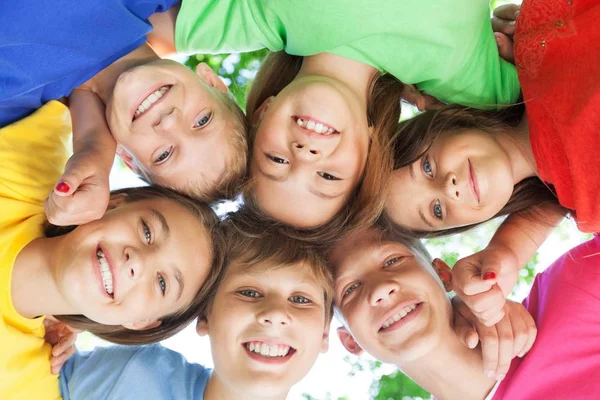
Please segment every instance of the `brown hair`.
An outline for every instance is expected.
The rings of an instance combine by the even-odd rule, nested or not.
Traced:
[[[243,112],[231,94],[212,88],[220,100],[231,113],[234,118],[227,121],[226,127],[231,130],[229,141],[229,146],[231,153],[226,170],[214,186],[200,187],[196,180],[190,180],[185,187],[178,189],[169,186],[169,188],[183,193],[201,202],[211,202],[228,199],[233,199],[241,192],[246,179],[246,170],[248,162],[248,143],[247,139],[248,133],[247,121]],[[151,174],[147,172],[136,163],[134,166],[134,172],[145,182],[150,185],[156,184],[166,186]]]
[[[247,218],[252,213],[243,206],[240,210],[229,214],[227,219],[223,222],[227,245],[228,255],[227,265],[234,263],[239,263],[250,268],[281,268],[299,264],[303,264],[310,269],[311,274],[324,290],[325,317],[327,322],[331,317],[333,294],[333,280],[323,252],[304,241],[300,241],[286,235],[281,235],[278,231],[265,229],[264,225],[254,218]]]
[[[382,212],[385,201],[384,189],[393,166],[392,157],[388,148],[391,137],[396,128],[400,115],[400,102],[404,85],[390,74],[383,74],[376,77],[371,84],[371,89],[368,101],[367,114],[369,125],[374,127],[365,168],[361,180],[341,210],[331,219],[321,226],[309,229],[299,229],[294,227],[284,228],[296,238],[322,244],[336,240],[345,232],[372,224]],[[246,109],[250,127],[248,148],[251,154],[258,125],[256,111],[267,98],[276,95],[288,85],[297,76],[303,61],[303,57],[294,56],[281,52],[271,53],[264,59],[248,94]],[[244,188],[244,198],[266,219],[268,224],[282,229],[284,224],[278,222],[260,210],[252,195],[252,187],[251,183]]]
[[[442,132],[450,132],[459,133],[465,130],[474,129],[481,130],[491,135],[506,134],[511,124],[514,124],[515,108],[510,108],[500,111],[486,111],[453,105],[434,111],[427,111],[411,119],[398,124],[398,129],[393,141],[394,157],[394,169],[403,168],[419,160],[428,150]],[[533,219],[547,219],[542,212],[538,212],[538,206],[545,206],[552,205],[556,211],[566,215],[567,211],[559,204],[552,186],[544,182],[537,177],[531,177],[523,180],[514,186],[513,193],[506,205],[493,218],[518,213]],[[414,230],[396,225],[396,229],[399,229],[418,237],[436,237],[463,232],[476,226],[485,221],[474,224],[436,231],[426,231]],[[391,223],[391,218],[384,212],[382,217]]]
[[[209,299],[213,294],[223,272],[225,247],[224,242],[224,236],[220,226],[218,218],[208,204],[197,202],[172,190],[156,186],[121,189],[111,192],[111,196],[121,194],[126,195],[124,202],[131,203],[149,199],[166,198],[180,205],[190,212],[200,221],[207,231],[212,245],[212,264],[207,278],[196,294],[192,302],[183,309],[162,317],[159,326],[145,330],[131,330],[119,325],[117,326],[100,324],[82,315],[54,315],[57,319],[77,329],[86,330],[108,341],[119,344],[131,345],[148,344],[163,340],[173,335],[181,330],[193,320],[196,316],[205,312]],[[45,227],[45,233],[47,237],[53,237],[68,233],[76,228],[76,226],[60,227],[47,223]]]

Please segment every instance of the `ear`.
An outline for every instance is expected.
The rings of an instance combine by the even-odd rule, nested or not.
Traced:
[[[196,74],[210,86],[224,92],[230,92],[227,86],[213,70],[205,63],[199,63],[196,68]]]
[[[358,355],[362,354],[363,350],[354,339],[353,336],[349,333],[345,327],[339,327],[337,330],[338,337],[345,348],[349,352],[354,355]]]
[[[204,336],[208,335],[208,321],[206,317],[199,316],[197,322],[196,327],[196,331],[199,336]]]
[[[324,331],[323,332],[321,347],[321,353],[325,353],[328,351],[329,345],[329,339],[330,323],[328,322],[325,327]]]
[[[261,122],[263,120],[264,116],[270,105],[275,97],[274,96],[270,96],[254,111],[253,115],[254,119],[253,119],[257,124]]]
[[[122,325],[126,328],[132,330],[146,330],[150,329],[155,328],[161,325],[161,321],[157,321],[141,320],[143,321],[138,321],[131,323]]]
[[[442,282],[446,291],[449,292],[452,290],[452,274],[451,269],[442,259],[437,258],[433,260],[432,265]]]
[[[137,174],[137,169],[135,168],[134,161],[133,157],[119,144],[118,144],[116,149],[116,153],[126,166],[133,172]]]

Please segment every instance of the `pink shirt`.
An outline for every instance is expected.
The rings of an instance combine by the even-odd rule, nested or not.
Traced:
[[[538,334],[537,339],[532,349],[523,359],[515,358],[507,375],[498,388],[493,399],[508,399],[512,400],[525,399],[583,399],[600,398],[600,237],[596,236],[591,240],[582,244],[568,252],[558,259],[545,271],[536,277],[531,292],[523,303],[537,322]]]

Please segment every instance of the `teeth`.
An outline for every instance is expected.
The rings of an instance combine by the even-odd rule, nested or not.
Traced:
[[[268,358],[275,357],[282,357],[287,356],[290,350],[290,347],[285,345],[270,345],[265,343],[259,342],[250,342],[245,344],[245,347],[250,351],[261,355]]]
[[[112,296],[113,294],[113,278],[108,263],[104,254],[99,247],[96,254],[99,262],[101,275],[103,280],[104,286],[107,293]]]
[[[135,117],[137,117],[150,108],[152,104],[156,102],[169,90],[170,86],[165,85],[149,95],[146,99],[144,99],[138,107],[135,112]]]
[[[413,304],[411,305],[406,307],[391,317],[386,320],[383,324],[382,328],[387,328],[395,322],[399,321],[411,312],[417,307],[417,304]]]
[[[304,128],[315,132],[320,134],[329,135],[337,132],[336,130],[328,126],[318,122],[312,120],[308,120],[299,118],[298,117],[296,121],[299,126]]]

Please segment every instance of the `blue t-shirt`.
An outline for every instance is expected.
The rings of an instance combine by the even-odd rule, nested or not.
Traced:
[[[146,34],[152,30],[147,18],[155,12],[163,12],[180,0],[60,0],[21,0],[17,1],[0,1],[0,127],[23,118],[48,101],[69,95],[72,90],[85,82],[116,60],[132,51],[146,41]]]
[[[145,346],[119,346],[99,347],[90,352],[74,354],[61,369],[60,382],[60,392],[64,400],[136,399],[149,400],[203,400],[205,390],[211,371],[201,365],[187,362],[181,354],[166,348],[159,344]]]

